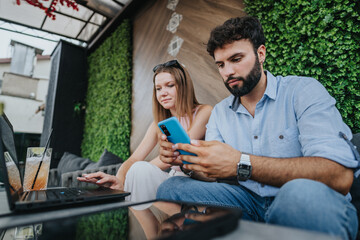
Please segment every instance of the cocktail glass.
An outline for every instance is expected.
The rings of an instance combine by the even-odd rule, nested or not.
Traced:
[[[50,165],[52,151],[49,147],[44,154],[45,149],[44,147],[28,147],[27,150],[24,179],[23,187],[24,191],[41,190],[45,190],[47,187],[48,177]]]

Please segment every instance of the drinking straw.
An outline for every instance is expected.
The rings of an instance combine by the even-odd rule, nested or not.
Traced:
[[[49,136],[46,143],[44,152],[43,152],[41,160],[35,176],[34,179],[31,189],[33,189],[38,175],[43,161],[45,154],[49,146],[50,140],[52,135],[53,129],[51,129]]]

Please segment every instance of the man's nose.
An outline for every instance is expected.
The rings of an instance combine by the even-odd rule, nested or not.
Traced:
[[[221,72],[221,76],[222,75],[224,80],[228,79],[230,77],[235,75],[235,71],[233,67],[233,66],[230,65],[232,64],[229,64],[225,65]]]

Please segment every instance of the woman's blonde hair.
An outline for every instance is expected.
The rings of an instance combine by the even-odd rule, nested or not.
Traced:
[[[171,66],[166,66],[166,64],[160,64],[154,68],[153,85],[154,83],[153,94],[153,114],[155,122],[157,123],[172,116],[170,110],[164,108],[158,101],[156,96],[156,92],[155,79],[158,74],[164,72],[171,74],[175,80],[176,92],[177,94],[175,106],[177,114],[176,118],[184,117],[188,116],[189,120],[189,127],[192,123],[194,110],[199,104],[196,98],[192,80],[189,74],[185,68],[179,64]]]

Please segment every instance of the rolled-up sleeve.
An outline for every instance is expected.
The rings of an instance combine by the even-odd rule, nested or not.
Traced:
[[[299,88],[294,95],[294,104],[298,122],[299,134],[299,138],[302,148],[302,152],[304,156],[316,156],[326,158],[333,161],[350,168],[355,168],[358,164],[350,147],[346,141],[338,135],[340,131],[346,134],[350,140],[352,137],[352,133],[348,126],[343,122],[340,114],[335,105],[336,101],[326,90],[319,82],[311,78],[307,78],[298,85]]]

